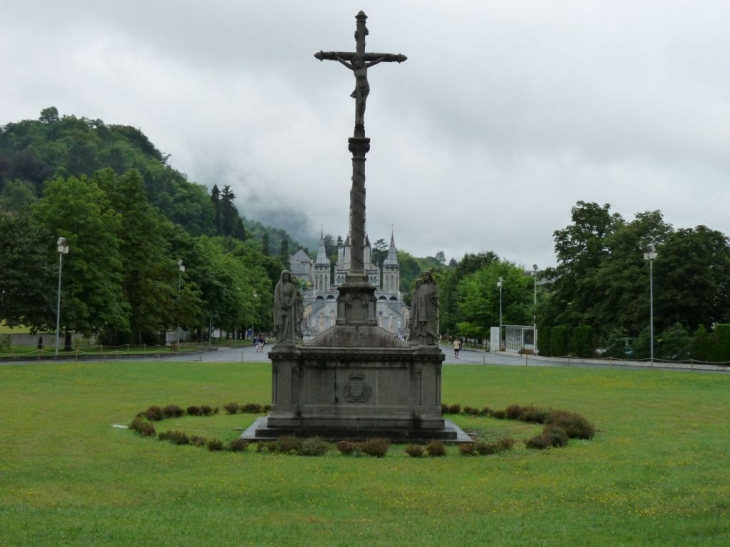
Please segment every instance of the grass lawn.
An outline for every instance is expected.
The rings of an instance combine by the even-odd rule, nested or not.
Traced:
[[[520,442],[510,455],[463,458],[454,447],[445,458],[411,459],[395,444],[385,458],[346,457],[333,450],[325,457],[276,456],[254,452],[220,453],[143,438],[111,425],[129,423],[135,414],[153,404],[221,406],[220,416],[172,419],[157,424],[157,430],[174,429],[230,441],[255,418],[250,415],[225,416],[221,408],[228,401],[270,403],[270,367],[264,364],[83,362],[70,364],[0,365],[0,546],[111,545],[140,546],[315,545],[584,545],[727,546],[730,540],[730,375],[605,369],[444,366],[443,399],[450,404],[503,408],[514,403],[559,408],[584,414],[599,428],[594,441],[571,441],[568,448],[528,452]],[[540,431],[541,427],[515,422],[461,416],[454,418],[462,427],[490,439],[508,435],[523,439]]]

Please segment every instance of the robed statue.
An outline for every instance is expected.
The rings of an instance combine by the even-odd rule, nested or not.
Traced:
[[[274,331],[275,343],[290,344],[295,344],[297,339],[301,338],[301,324],[303,316],[303,300],[300,292],[292,281],[290,271],[284,270],[281,275],[280,279],[275,288],[274,305]]]
[[[439,333],[439,297],[437,287],[430,272],[426,272],[416,281],[411,308],[409,341],[418,343],[420,345],[438,345]]]

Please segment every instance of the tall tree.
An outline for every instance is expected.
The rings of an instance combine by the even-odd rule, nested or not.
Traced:
[[[122,272],[118,235],[121,227],[121,219],[113,209],[106,195],[92,179],[72,177],[66,180],[60,178],[47,182],[44,195],[33,207],[33,219],[55,237],[65,237],[70,248],[69,254],[64,257],[61,321],[66,331],[77,331],[86,334],[97,334],[106,330],[117,330],[124,331],[128,329],[128,307],[121,288]],[[53,255],[51,262],[55,263],[58,257]]]

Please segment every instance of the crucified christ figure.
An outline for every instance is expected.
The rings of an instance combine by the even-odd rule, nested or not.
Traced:
[[[356,119],[355,123],[364,125],[364,115],[366,107],[366,101],[370,91],[367,75],[367,69],[385,60],[385,56],[366,62],[359,55],[355,55],[349,62],[339,57],[335,52],[335,59],[352,71],[353,71],[356,81],[355,89],[350,96],[356,99]]]
[[[356,126],[364,127],[364,119],[367,97],[370,91],[367,75],[367,69],[381,62],[396,62],[400,63],[408,59],[404,54],[365,53],[365,38],[368,34],[368,30],[365,24],[366,16],[361,10],[356,17],[357,25],[355,34],[356,52],[325,52],[321,51],[315,54],[315,58],[322,60],[336,60],[353,72],[356,80],[356,87],[351,95],[356,101]]]

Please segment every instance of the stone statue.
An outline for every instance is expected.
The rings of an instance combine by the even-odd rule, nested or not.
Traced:
[[[280,279],[275,288],[274,307],[274,329],[275,343],[291,344],[295,344],[297,339],[301,337],[301,323],[303,315],[303,303],[301,294],[293,282],[289,271],[283,270]]]
[[[424,272],[422,276],[422,285],[418,285],[414,292],[412,308],[412,321],[411,334],[408,340],[416,340],[421,345],[437,345],[439,337],[439,299],[437,287],[430,272]]]
[[[354,123],[364,125],[364,115],[366,107],[366,101],[370,91],[367,75],[368,68],[385,60],[385,56],[366,63],[361,56],[356,55],[348,62],[335,54],[335,59],[352,71],[356,79],[356,85],[355,89],[350,96],[356,99],[356,119]]]
[[[409,329],[408,342],[418,342],[419,308],[419,301],[417,297],[419,290],[423,283],[423,279],[419,277],[416,280],[411,303],[409,321],[408,325]]]

